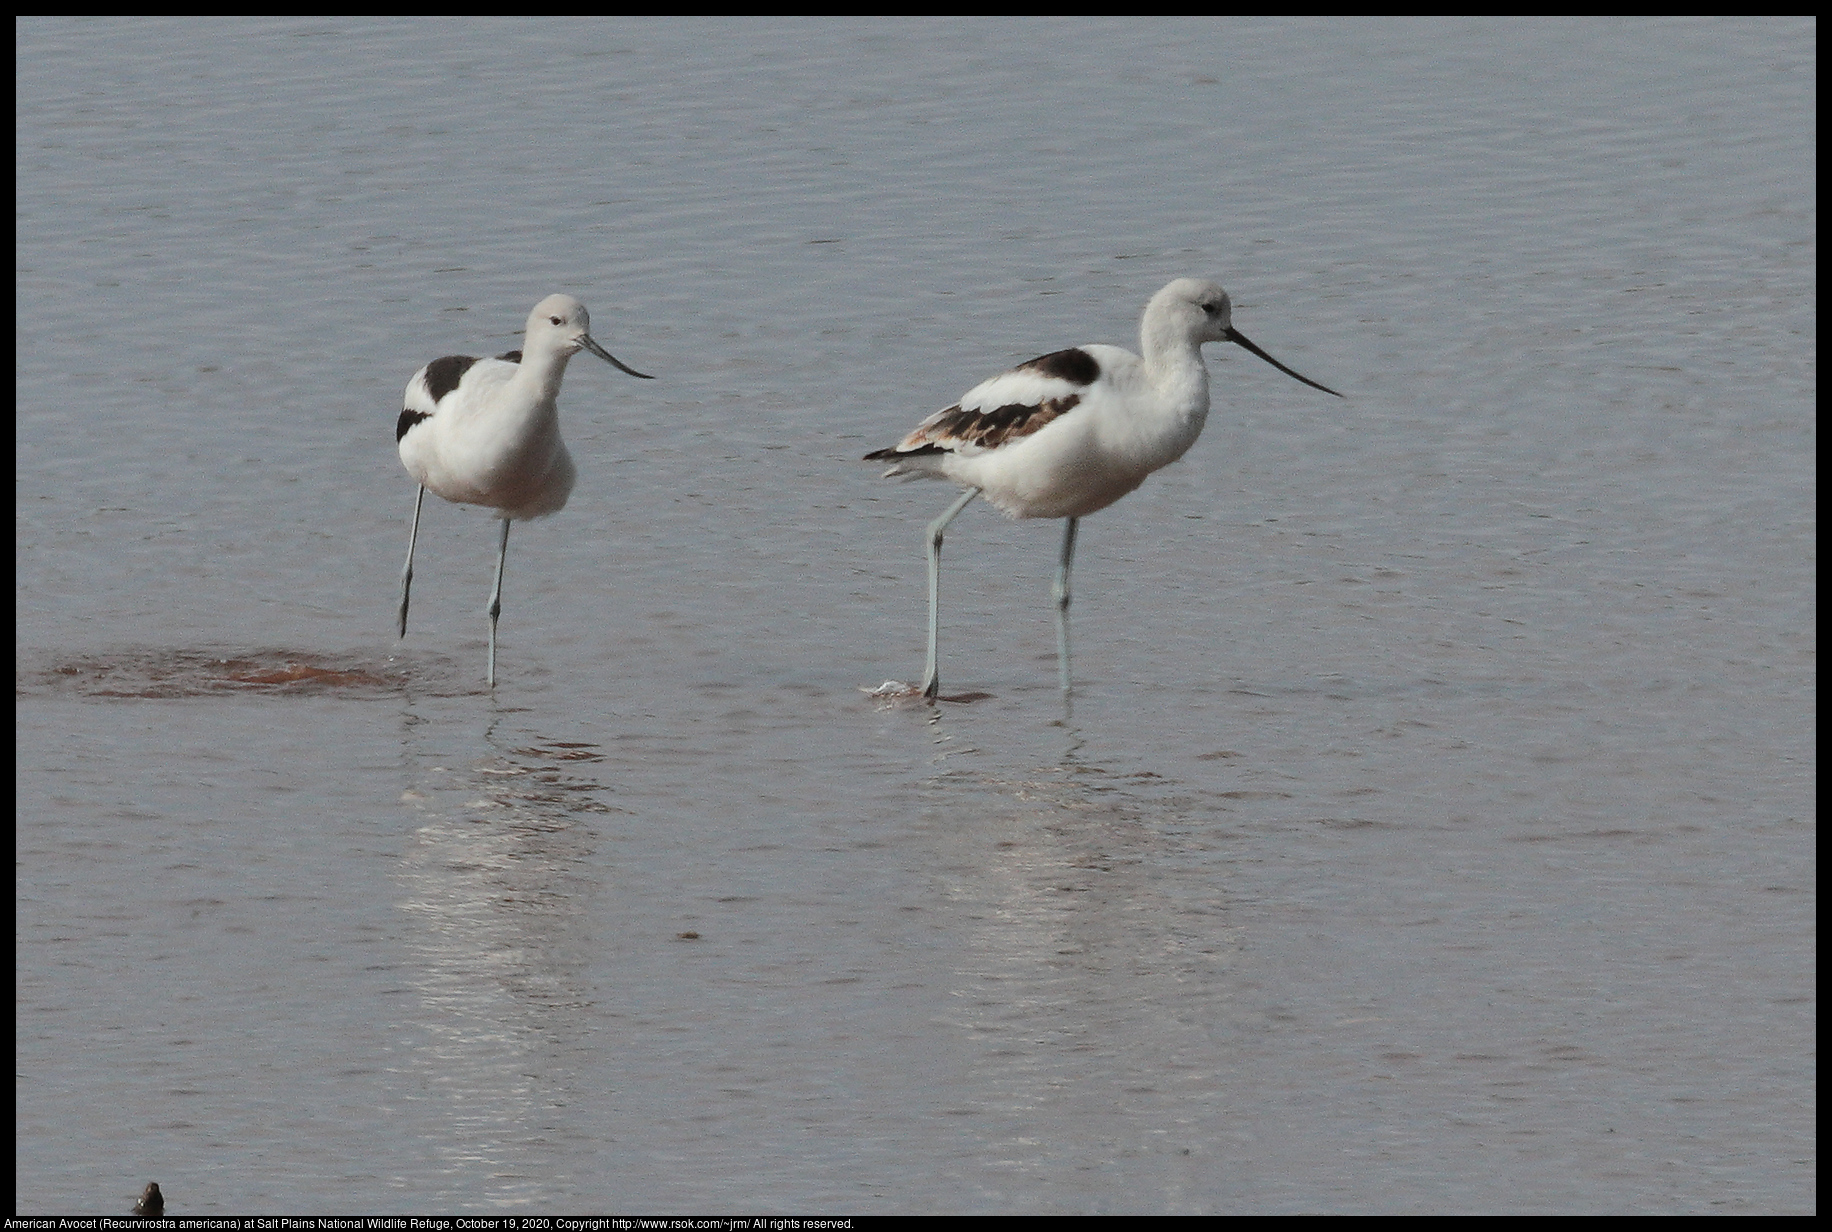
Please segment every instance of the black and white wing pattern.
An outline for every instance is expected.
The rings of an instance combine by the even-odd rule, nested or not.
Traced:
[[[1077,406],[1103,374],[1099,360],[1085,348],[1072,348],[1036,357],[973,388],[955,405],[934,413],[895,446],[865,455],[866,460],[892,461],[948,453],[971,455],[999,449],[1028,437]]]
[[[397,443],[413,428],[437,413],[441,403],[463,385],[468,375],[473,381],[483,380],[505,381],[508,374],[488,372],[491,366],[500,363],[520,365],[523,353],[518,350],[505,353],[492,360],[480,360],[476,357],[460,355],[446,356],[431,362],[414,375],[406,388],[403,409],[397,421]],[[486,365],[486,369],[471,370],[480,362]]]
[[[417,372],[407,385],[404,398],[404,407],[397,421],[397,442],[404,438],[411,429],[436,413],[440,402],[459,387],[465,375],[477,361],[477,357],[454,355],[434,360]]]

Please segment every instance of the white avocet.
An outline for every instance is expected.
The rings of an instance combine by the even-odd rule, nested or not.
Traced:
[[[1284,366],[1232,327],[1230,297],[1212,281],[1186,278],[1171,282],[1150,299],[1139,327],[1143,358],[1118,347],[1097,344],[1062,350],[1033,359],[974,387],[955,404],[930,416],[897,445],[865,455],[866,460],[891,462],[884,475],[944,478],[967,489],[927,528],[929,615],[927,663],[920,692],[929,699],[938,696],[939,558],[945,527],[978,495],[1014,518],[1067,518],[1058,569],[1052,589],[1056,615],[1061,690],[1070,690],[1069,634],[1070,572],[1079,519],[1111,505],[1140,486],[1151,473],[1181,457],[1199,437],[1209,410],[1209,377],[1199,348],[1206,342],[1231,341],[1308,386],[1337,396],[1341,394]],[[890,681],[878,693],[916,692]]]
[[[586,306],[570,296],[555,293],[537,304],[527,320],[523,348],[492,359],[458,355],[436,359],[415,373],[406,388],[404,406],[396,425],[401,463],[419,483],[398,612],[398,635],[405,638],[417,527],[427,489],[449,501],[493,508],[502,520],[498,563],[489,608],[490,632],[487,680],[493,688],[503,571],[511,522],[550,515],[564,507],[574,484],[576,470],[560,435],[557,401],[568,359],[585,349],[632,376],[653,379],[622,364],[590,337]]]

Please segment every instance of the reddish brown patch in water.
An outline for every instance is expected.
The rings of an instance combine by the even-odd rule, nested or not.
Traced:
[[[36,671],[22,670],[16,678],[19,692],[31,692],[33,687],[94,697],[162,699],[253,692],[288,694],[382,696],[398,692],[409,681],[404,663],[364,661],[364,656],[311,656],[276,650],[224,654],[204,651],[131,649],[65,660]]]
[[[305,682],[319,683],[329,686],[371,686],[385,683],[382,678],[368,672],[322,668],[304,664],[292,663],[279,668],[256,668],[234,667],[226,673],[228,680],[239,683],[262,685],[284,685]]]

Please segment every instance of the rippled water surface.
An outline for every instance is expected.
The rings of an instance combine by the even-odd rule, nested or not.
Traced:
[[[16,1186],[20,1211],[119,1215],[156,1178],[173,1214],[409,1212],[1805,1212],[1815,1209],[1815,26],[1809,21],[529,21],[24,19],[18,30]],[[880,703],[861,690],[922,670],[923,530],[949,489],[884,481],[858,460],[1003,366],[1080,341],[1131,344],[1144,300],[1182,274],[1223,279],[1245,334],[1346,401],[1212,346],[1215,411],[1192,453],[1080,528],[1073,713],[1059,700],[1048,592],[1059,528],[969,508],[948,536],[942,706]],[[494,527],[486,513],[430,501],[419,539],[413,630],[397,644],[391,622],[413,491],[391,437],[406,377],[437,354],[509,350],[533,302],[564,289],[590,305],[596,337],[654,383],[575,361],[561,403],[580,482],[563,514],[518,528],[508,564],[499,688],[481,685]]]

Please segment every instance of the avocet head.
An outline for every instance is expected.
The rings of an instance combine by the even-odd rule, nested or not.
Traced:
[[[1152,298],[1146,309],[1147,318],[1153,317],[1201,343],[1230,340],[1228,336],[1231,331],[1231,300],[1226,291],[1216,282],[1192,278],[1182,278],[1169,283]]]
[[[1153,297],[1146,309],[1146,331],[1150,330],[1154,322],[1201,343],[1223,341],[1234,343],[1304,384],[1339,397],[1339,393],[1290,369],[1269,355],[1231,325],[1231,298],[1219,284],[1208,280],[1185,278],[1171,282]]]
[[[566,294],[553,294],[542,300],[532,311],[525,329],[524,351],[531,353],[545,351],[567,358],[581,350],[587,350],[628,374],[643,379],[653,379],[626,366],[598,344],[590,335],[588,310],[580,301]]]

